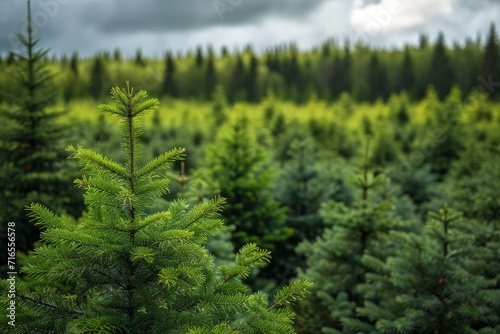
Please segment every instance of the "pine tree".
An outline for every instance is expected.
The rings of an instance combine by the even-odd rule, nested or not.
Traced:
[[[145,60],[144,59],[142,53],[142,51],[139,47],[136,51],[135,60],[135,64],[138,66],[144,67],[146,64]]]
[[[63,154],[59,153],[67,143],[71,127],[62,123],[61,116],[66,112],[53,110],[52,106],[55,100],[57,91],[54,87],[54,76],[48,71],[45,59],[48,50],[37,49],[39,39],[34,39],[31,18],[31,2],[28,0],[28,36],[16,35],[25,50],[16,54],[18,59],[12,79],[12,84],[15,88],[16,96],[5,96],[9,106],[0,110],[1,125],[0,136],[0,201],[2,208],[0,215],[2,239],[7,228],[6,222],[14,221],[16,225],[17,251],[27,252],[39,238],[39,230],[26,218],[25,208],[31,201],[38,201],[59,213],[65,209],[77,216],[81,213],[82,205],[71,195],[71,187],[65,184],[63,177],[68,176],[69,167]],[[6,264],[6,242],[2,241],[2,249],[0,257],[2,266]]]
[[[250,243],[241,248],[234,263],[214,269],[213,259],[203,246],[208,236],[223,228],[223,222],[218,217],[224,201],[220,196],[190,209],[185,200],[177,200],[170,205],[167,211],[146,215],[144,210],[157,198],[168,191],[168,181],[162,171],[184,155],[184,149],[172,149],[144,165],[139,165],[141,148],[139,140],[141,116],[159,107],[157,99],[147,99],[147,92],[141,91],[135,94],[128,84],[126,89],[112,88],[112,95],[115,105],[100,105],[101,110],[118,118],[121,128],[123,163],[116,162],[98,153],[80,146],[67,148],[88,174],[74,182],[84,189],[88,215],[77,224],[66,218],[58,216],[39,204],[31,204],[30,217],[44,229],[43,238],[44,244],[36,249],[33,263],[23,268],[24,272],[31,276],[74,285],[74,291],[67,294],[41,287],[31,292],[19,281],[17,285],[16,310],[16,327],[11,327],[4,321],[0,324],[0,328],[15,333],[40,332],[67,333],[293,333],[291,326],[292,313],[285,305],[303,297],[310,283],[299,280],[277,292],[271,304],[264,293],[249,294],[240,280],[248,275],[253,267],[263,265],[269,260],[269,253]],[[2,316],[6,316],[7,293],[1,293]],[[2,292],[11,284],[6,280],[1,280]]]
[[[200,68],[203,64],[203,53],[201,45],[200,47],[199,45],[196,49],[195,63],[197,68]]]
[[[450,333],[497,333],[500,329],[500,319],[497,305],[500,298],[500,290],[494,289],[495,281],[473,273],[468,268],[468,262],[480,259],[488,252],[485,248],[475,243],[475,228],[472,221],[463,221],[460,213],[453,212],[446,205],[437,213],[429,213],[429,218],[422,235],[393,232],[391,234],[398,252],[384,260],[368,255],[363,256],[363,262],[374,271],[367,274],[367,283],[360,288],[366,299],[365,305],[357,310],[358,315],[370,320],[369,323],[351,322],[345,324],[351,330],[362,333],[436,333],[444,334]]]

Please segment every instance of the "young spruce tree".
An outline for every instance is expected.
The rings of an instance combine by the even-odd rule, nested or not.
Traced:
[[[215,271],[213,260],[204,247],[207,237],[223,228],[223,221],[217,217],[224,201],[220,196],[190,209],[184,200],[173,201],[167,211],[146,215],[144,210],[157,198],[166,192],[169,181],[161,172],[183,156],[185,150],[175,148],[140,167],[140,117],[158,107],[157,99],[148,99],[145,90],[135,93],[128,84],[126,89],[113,88],[111,93],[116,105],[101,105],[100,110],[117,116],[120,122],[124,163],[116,162],[94,151],[81,147],[68,147],[73,156],[88,174],[74,182],[84,191],[88,214],[77,224],[58,216],[39,204],[32,204],[30,216],[44,231],[42,235],[43,245],[36,249],[33,263],[22,269],[26,274],[76,286],[71,295],[38,286],[35,291],[28,291],[22,281],[17,284],[16,311],[16,327],[11,327],[5,322],[0,323],[0,332],[8,329],[13,333],[197,333],[293,333],[291,322],[293,314],[286,306],[290,301],[301,299],[310,283],[303,280],[297,281],[277,292],[271,304],[264,293],[247,294],[247,289],[240,280],[248,275],[252,268],[268,262],[269,252],[258,248],[255,244],[248,244],[241,248],[233,264],[220,266]],[[9,283],[3,279],[1,299],[2,320],[6,314],[6,293]]]

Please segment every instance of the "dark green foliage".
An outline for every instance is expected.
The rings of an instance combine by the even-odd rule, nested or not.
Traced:
[[[210,99],[216,86],[217,78],[216,79],[215,58],[213,54],[214,53],[210,53],[207,62],[206,66],[205,79],[205,95],[206,99]]]
[[[144,67],[146,64],[145,60],[144,59],[142,54],[142,50],[141,49],[137,49],[136,51],[135,60],[135,64],[138,66]]]
[[[373,54],[370,60],[369,69],[367,77],[367,81],[369,86],[368,101],[374,102],[378,98],[382,98],[384,101],[388,96],[388,86],[386,70],[383,64],[381,64],[376,54]]]
[[[91,70],[90,77],[89,94],[96,100],[100,98],[104,93],[104,88],[107,82],[107,77],[104,59],[100,56],[95,56],[93,64]]]
[[[43,245],[36,249],[33,262],[22,269],[29,276],[72,285],[76,288],[69,294],[41,286],[32,292],[21,282],[17,283],[16,328],[11,328],[4,320],[0,325],[0,330],[15,333],[42,332],[67,333],[292,333],[291,320],[294,314],[286,306],[291,302],[301,299],[310,285],[307,281],[298,280],[278,291],[270,303],[264,293],[250,294],[240,280],[249,275],[253,267],[265,265],[269,260],[269,253],[250,243],[241,248],[234,262],[214,269],[213,259],[204,248],[207,238],[223,228],[223,221],[218,217],[225,199],[218,197],[190,208],[185,200],[176,200],[164,211],[146,215],[146,209],[151,206],[154,200],[167,192],[169,181],[162,172],[184,156],[184,149],[175,148],[157,157],[144,165],[140,164],[140,117],[158,108],[157,99],[148,99],[144,90],[135,94],[127,83],[127,89],[112,88],[112,95],[115,105],[100,105],[101,110],[118,118],[121,136],[123,163],[113,161],[101,154],[79,146],[67,148],[87,174],[74,182],[84,190],[88,214],[78,223],[56,215],[40,204],[31,204],[30,216],[43,230]],[[2,292],[0,299],[3,319],[6,314],[7,294]],[[8,288],[9,282],[3,279],[0,283],[3,292]]]
[[[163,89],[162,93],[172,97],[177,97],[178,95],[177,88],[175,82],[175,76],[176,68],[172,53],[168,51],[166,58],[166,62],[163,83]]]
[[[71,57],[70,64],[70,68],[72,72],[75,76],[78,76],[79,72],[79,62],[78,53],[74,52]]]
[[[376,175],[368,170],[366,157],[365,166],[361,175],[353,177],[352,183],[360,190],[359,198],[349,207],[345,203],[332,201],[325,203],[321,208],[320,213],[326,224],[332,226],[326,228],[321,236],[314,241],[305,241],[299,245],[297,251],[306,256],[306,268],[300,271],[299,277],[307,277],[316,283],[313,289],[313,294],[298,305],[299,314],[297,328],[303,333],[316,333],[325,327],[325,332],[334,333],[352,333],[344,327],[345,321],[357,321],[355,311],[356,307],[363,305],[364,298],[359,288],[365,281],[364,276],[367,270],[361,261],[362,256],[366,254],[380,254],[385,255],[390,251],[386,239],[388,231],[407,228],[408,224],[395,213],[395,198],[379,199],[375,197],[374,189],[384,185],[387,181],[383,174]]]
[[[48,51],[37,48],[38,40],[33,38],[30,3],[28,1],[28,36],[18,34],[17,37],[24,50],[16,54],[17,59],[11,82],[15,95],[6,95],[6,106],[0,110],[0,202],[3,203],[0,212],[0,229],[2,238],[1,265],[6,265],[5,233],[7,229],[7,222],[12,221],[16,222],[16,243],[18,251],[27,252],[39,238],[39,231],[26,217],[25,207],[33,201],[42,203],[60,214],[65,209],[77,217],[81,212],[82,204],[71,195],[71,187],[63,180],[71,175],[71,169],[66,162],[63,150],[67,143],[71,126],[62,123],[61,117],[65,112],[52,109],[57,93],[53,84],[54,78],[48,70],[45,58]]]
[[[360,288],[366,299],[364,306],[356,310],[359,315],[369,320],[369,326],[353,322],[344,322],[345,327],[363,333],[442,333],[496,333],[500,329],[497,303],[500,299],[499,289],[491,290],[495,285],[495,281],[469,271],[469,263],[488,255],[492,251],[477,243],[477,230],[474,226],[475,222],[461,220],[461,214],[454,213],[445,206],[439,213],[431,213],[422,235],[395,232],[391,234],[398,252],[384,260],[366,254],[362,261],[374,272],[367,274],[367,283]]]
[[[276,243],[287,239],[293,231],[284,224],[285,217],[283,208],[273,199],[270,191],[272,186],[271,182],[273,175],[271,169],[265,165],[265,158],[263,150],[257,146],[251,138],[245,125],[245,121],[241,119],[232,126],[229,135],[223,138],[211,148],[206,166],[207,170],[205,178],[210,193],[219,194],[228,200],[222,217],[236,228],[231,236],[236,249],[248,243],[255,243],[274,252],[277,247]],[[266,272],[268,276],[272,276],[273,265]]]
[[[405,47],[404,54],[403,62],[400,69],[399,73],[398,88],[398,92],[405,91],[410,95],[415,84],[415,78],[413,66],[413,62],[409,47]]]
[[[489,82],[498,82],[500,79],[500,55],[498,35],[494,23],[491,23],[484,52],[484,68],[483,77]],[[495,91],[491,92],[494,96],[498,96],[500,89],[496,89]],[[489,79],[491,75],[491,80]]]
[[[450,62],[446,48],[445,43],[444,37],[443,33],[440,33],[434,47],[433,53],[429,69],[429,74],[430,82],[434,87],[440,99],[444,99],[445,96],[449,93],[454,81],[454,74],[451,68]]]

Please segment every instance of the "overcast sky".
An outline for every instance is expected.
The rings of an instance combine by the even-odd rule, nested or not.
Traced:
[[[500,0],[244,0],[32,0],[32,10],[37,37],[41,38],[41,46],[50,47],[52,53],[71,53],[75,51],[86,56],[102,50],[112,50],[119,47],[125,55],[132,56],[137,48],[141,48],[145,54],[157,56],[164,54],[165,50],[184,51],[200,46],[212,45],[218,51],[223,44],[232,50],[236,47],[241,48],[250,42],[258,52],[268,47],[293,41],[302,49],[308,49],[330,38],[342,41],[347,37],[362,40],[373,45],[389,47],[400,46],[406,42],[416,44],[420,32],[427,33],[433,41],[439,31],[443,31],[448,42],[455,41],[463,42],[466,37],[476,38],[479,32],[484,37],[490,23],[494,22],[500,29]],[[4,54],[9,50],[18,48],[12,34],[26,30],[26,0],[0,0],[0,53]]]

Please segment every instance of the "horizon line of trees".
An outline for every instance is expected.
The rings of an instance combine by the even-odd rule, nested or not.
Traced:
[[[218,56],[210,45],[205,52],[201,46],[184,55],[167,51],[163,60],[144,57],[140,48],[133,59],[125,60],[119,49],[101,52],[90,58],[82,58],[75,52],[68,58],[65,54],[60,58],[47,59],[54,65],[52,70],[60,74],[58,84],[62,89],[64,101],[87,97],[98,99],[106,96],[107,88],[114,82],[122,82],[127,79],[148,89],[152,95],[186,99],[211,100],[217,86],[221,86],[230,103],[245,101],[251,103],[258,103],[271,92],[280,99],[303,103],[313,98],[334,102],[344,91],[357,101],[372,102],[381,99],[385,101],[394,93],[406,92],[412,100],[422,99],[429,85],[433,85],[442,101],[455,85],[466,95],[481,86],[490,92],[490,98],[497,99],[499,95],[497,87],[500,81],[500,44],[495,23],[491,24],[486,41],[467,39],[463,45],[456,43],[451,47],[447,46],[444,34],[440,33],[436,41],[432,44],[426,35],[421,35],[418,46],[407,45],[402,49],[387,50],[374,48],[360,42],[352,46],[347,42],[342,46],[331,39],[307,52],[300,51],[295,44],[277,46],[258,55],[249,44],[242,52],[231,52],[224,46]],[[0,68],[9,66],[16,62],[15,54],[11,53],[5,58],[0,58]],[[0,89],[8,90],[7,81],[0,81]]]

